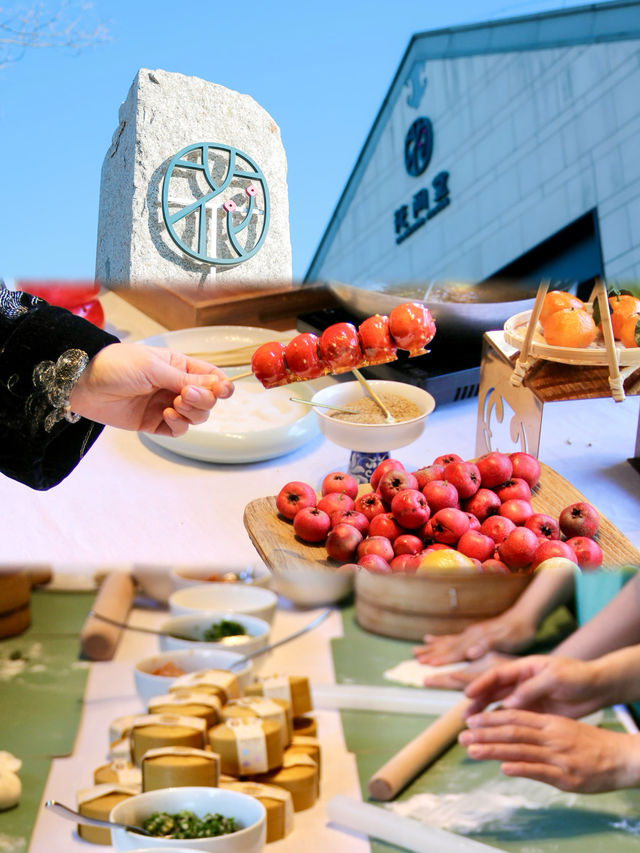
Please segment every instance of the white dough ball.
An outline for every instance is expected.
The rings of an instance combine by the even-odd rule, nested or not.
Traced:
[[[10,771],[0,771],[0,811],[14,807],[19,802],[22,789],[21,782],[18,776],[14,773]]]
[[[14,773],[18,773],[22,765],[22,761],[7,751],[0,750],[0,773],[6,770]]]

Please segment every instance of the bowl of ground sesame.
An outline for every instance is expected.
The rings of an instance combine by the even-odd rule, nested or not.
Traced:
[[[427,419],[435,407],[435,401],[431,394],[419,387],[398,381],[371,380],[369,384],[394,418],[394,422],[386,422],[383,412],[374,400],[368,396],[360,382],[340,382],[322,389],[313,396],[312,402],[337,409],[315,407],[320,429],[329,440],[338,445],[354,451],[369,453],[382,453],[408,445],[417,439],[425,429]],[[349,412],[336,410],[348,408]]]

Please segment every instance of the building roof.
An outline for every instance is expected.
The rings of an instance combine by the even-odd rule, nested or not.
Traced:
[[[411,69],[416,63],[469,56],[565,47],[577,45],[640,39],[640,0],[611,0],[611,2],[602,2],[536,14],[416,33],[412,37],[390,86],[318,246],[305,276],[304,281],[313,281],[344,215],[351,201],[392,109],[406,84]]]

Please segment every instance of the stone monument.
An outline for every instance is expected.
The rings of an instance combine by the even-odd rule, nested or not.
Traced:
[[[111,285],[133,286],[154,282],[173,283],[218,293],[233,289],[235,283],[289,285],[292,277],[285,153],[278,126],[266,111],[250,97],[198,78],[159,70],[140,69],[119,112],[119,124],[102,166],[96,266],[96,279]]]

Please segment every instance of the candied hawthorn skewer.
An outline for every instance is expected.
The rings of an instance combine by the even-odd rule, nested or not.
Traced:
[[[397,346],[391,337],[389,317],[377,314],[368,318],[361,323],[358,330],[363,354],[368,365],[382,364],[396,359]]]
[[[319,344],[320,358],[328,373],[340,373],[349,371],[363,364],[363,355],[357,329],[352,323],[343,322],[331,325],[325,329],[320,337]]]
[[[433,338],[436,330],[435,323],[429,310],[422,303],[413,303],[404,303],[395,307],[389,315],[389,326],[390,334],[398,348],[409,351],[411,356],[427,353],[425,347]]]
[[[284,354],[287,368],[292,375],[302,380],[308,380],[318,378],[327,372],[321,359],[319,349],[319,337],[312,333],[301,333],[294,338],[286,345]]]
[[[251,362],[251,371],[266,389],[284,384],[289,381],[284,359],[285,345],[279,342],[268,342],[263,344],[254,352]],[[249,374],[241,374],[244,376]]]
[[[311,333],[303,333],[293,338],[286,346],[278,342],[269,342],[262,345],[255,351],[251,363],[251,371],[266,389],[293,382],[314,379],[327,374],[337,374],[365,366],[385,363],[397,359],[397,349],[408,350],[411,356],[425,354],[427,345],[435,334],[436,328],[429,309],[420,303],[404,303],[395,307],[388,317],[378,314],[365,319],[357,329],[352,323],[338,323],[330,325],[319,337]]]

